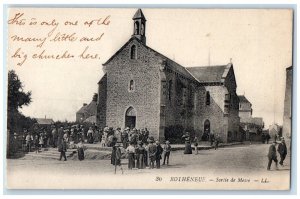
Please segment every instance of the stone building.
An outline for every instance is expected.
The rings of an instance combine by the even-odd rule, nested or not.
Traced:
[[[264,125],[263,118],[259,117],[252,117],[252,115],[253,111],[251,102],[243,95],[239,95],[239,109],[240,125],[243,130],[245,133],[243,140],[249,140],[251,135],[253,139],[254,136],[258,137],[261,137],[262,129],[263,131]]]
[[[94,118],[96,117],[97,107],[97,102],[98,94],[95,93],[92,100],[89,104],[85,103],[83,105],[76,113],[76,122],[81,122],[79,123],[85,122],[94,123],[97,121]]]
[[[240,122],[248,122],[252,117],[252,113],[253,111],[251,102],[243,95],[239,95],[238,98],[239,96],[239,112]]]
[[[292,123],[291,124],[292,116],[292,79],[293,71],[292,66],[291,66],[286,69],[286,82],[285,95],[284,106],[283,125],[283,136],[287,137],[291,137],[291,133]]]
[[[147,128],[156,139],[164,140],[165,129],[172,126],[181,126],[185,129],[193,129],[201,134],[214,132],[219,134],[224,142],[234,140],[239,131],[239,124],[238,107],[239,101],[236,91],[236,82],[232,63],[221,66],[197,67],[192,67],[186,68],[156,51],[146,45],[146,20],[144,15],[140,8],[135,14],[133,18],[133,34],[129,40],[109,59],[103,65],[103,69],[104,75],[98,83],[97,120],[97,124],[101,129],[105,126],[122,128],[126,127]]]

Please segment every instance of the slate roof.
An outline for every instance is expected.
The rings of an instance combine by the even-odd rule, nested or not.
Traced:
[[[201,83],[208,83],[223,82],[227,74],[225,74],[226,70],[226,68],[227,70],[229,65],[222,65],[218,66],[209,66],[191,67],[187,67],[186,69]]]
[[[38,118],[36,118],[38,124],[43,125],[49,125],[54,124],[54,123],[53,119]]]
[[[141,18],[145,19],[145,17],[141,9],[138,9],[132,19],[140,19]]]
[[[96,103],[95,101],[91,101],[91,103],[87,105],[80,108],[77,112],[77,113],[81,113],[86,114],[86,113],[90,115],[96,115]]]
[[[240,102],[243,103],[250,103],[251,105],[251,102],[243,95],[239,95],[238,97]]]

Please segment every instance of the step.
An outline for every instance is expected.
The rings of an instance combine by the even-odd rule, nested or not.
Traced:
[[[30,153],[26,154],[27,157],[31,157],[46,158],[53,159],[57,159],[61,156],[60,155],[59,153],[55,154],[51,154],[35,153]],[[65,157],[69,158],[73,156],[74,155],[73,153],[69,153],[65,155],[67,156]]]

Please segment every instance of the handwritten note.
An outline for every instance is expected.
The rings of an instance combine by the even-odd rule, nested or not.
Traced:
[[[97,60],[101,59],[100,52],[96,52],[91,49],[91,45],[96,43],[100,45],[101,42],[105,36],[105,32],[111,23],[111,15],[103,15],[99,14],[99,17],[86,20],[78,16],[78,19],[71,18],[50,18],[45,20],[45,17],[33,17],[29,14],[25,12],[17,12],[11,14],[7,22],[8,26],[10,30],[17,30],[15,31],[10,31],[9,38],[8,38],[12,48],[8,56],[13,59],[17,66],[22,66],[30,59],[38,61],[53,60],[83,59],[84,60]],[[74,49],[72,44],[76,44],[76,50]],[[79,52],[77,48],[81,48]]]

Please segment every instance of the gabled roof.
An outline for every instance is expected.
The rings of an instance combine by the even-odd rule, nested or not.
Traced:
[[[87,105],[80,108],[78,112],[77,110],[77,113],[81,113],[86,114],[86,113],[90,115],[96,115],[96,103],[95,101],[91,101],[91,103]]]
[[[138,39],[135,37],[131,37],[116,53],[103,64],[104,66],[106,65],[116,57],[130,42],[134,40],[138,42],[143,46],[149,50],[150,50],[155,53],[163,59],[164,59],[168,62],[171,63],[172,70],[179,73],[180,74],[191,80],[195,81],[199,81],[192,75],[191,75],[189,71],[184,67],[172,60],[160,53],[146,45]]]
[[[53,119],[40,118],[36,118],[38,124],[45,125],[49,125],[54,124],[54,123]]]
[[[138,19],[142,18],[146,20],[144,15],[141,9],[138,9],[132,19],[135,20],[133,19]]]
[[[243,95],[238,95],[239,101],[242,103],[250,103],[251,105],[251,102]]]
[[[201,83],[209,83],[224,82],[228,72],[229,71],[225,69],[228,69],[229,65],[222,65],[218,66],[209,66],[191,67],[187,67],[186,69]]]

